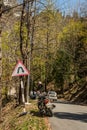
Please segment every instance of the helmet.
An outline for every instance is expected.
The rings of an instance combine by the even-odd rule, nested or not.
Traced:
[[[42,84],[41,80],[40,82],[39,80],[39,84]]]

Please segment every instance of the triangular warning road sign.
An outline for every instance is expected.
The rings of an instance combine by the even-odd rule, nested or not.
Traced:
[[[18,62],[12,74],[12,76],[20,76],[29,75],[29,72],[26,68],[21,61],[18,61]]]

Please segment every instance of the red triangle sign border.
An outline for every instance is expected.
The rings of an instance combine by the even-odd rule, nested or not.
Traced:
[[[14,76],[25,76],[30,74],[28,73],[30,73],[22,62],[22,61],[19,60],[15,67],[15,68],[12,74],[12,78]],[[21,73],[20,71],[21,69]],[[18,68],[18,66],[19,66],[19,67]]]

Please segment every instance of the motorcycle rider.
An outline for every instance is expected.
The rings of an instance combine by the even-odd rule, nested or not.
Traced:
[[[38,88],[39,90],[43,88],[42,82],[40,80],[38,83]]]
[[[43,86],[42,82],[40,81],[39,80],[37,89],[38,93],[42,93],[44,87]]]
[[[38,99],[38,103],[37,103],[39,111],[41,115],[42,116],[46,115],[51,117],[52,115],[53,117],[53,111],[52,113],[53,106],[54,105],[50,104],[50,101],[47,96],[45,90],[44,92],[44,88],[43,85],[41,81],[39,81],[37,91],[38,89],[37,93]]]
[[[37,96],[46,96],[46,91],[45,93],[44,87],[41,81],[38,82],[37,92]]]

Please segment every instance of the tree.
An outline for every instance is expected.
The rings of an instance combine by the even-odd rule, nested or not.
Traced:
[[[39,70],[39,75],[38,80],[42,80],[47,85],[52,79],[52,65],[54,60],[58,45],[58,34],[62,27],[60,26],[62,22],[62,18],[61,14],[56,11],[55,9],[51,8],[47,5],[46,7],[48,7],[41,12],[40,13],[37,17],[36,24],[35,39],[35,43],[34,47],[35,51],[34,56],[35,57],[34,60],[38,58],[36,58],[38,55],[39,61],[38,63],[37,61],[35,65],[34,63],[34,66],[38,66],[36,70],[38,74],[38,70]],[[40,72],[41,70],[42,72],[41,74]]]
[[[80,8],[81,17],[87,17],[87,7],[86,9],[87,5],[87,0],[85,0],[82,4]]]
[[[70,72],[71,60],[69,55],[63,51],[62,50],[58,50],[56,57],[56,59],[53,65],[53,72],[52,70],[53,77],[54,81],[55,79],[56,86],[60,88],[62,93],[63,93],[63,88],[65,81],[68,81],[69,79]]]
[[[78,36],[78,42],[76,46],[75,56],[75,60],[77,67],[77,71],[78,77],[82,78],[80,79],[85,78],[85,83],[86,81],[87,75],[86,77],[87,69],[87,23],[84,21],[83,20],[80,32]]]
[[[64,27],[63,31],[59,34],[60,48],[60,49],[59,48],[57,54],[61,54],[60,51],[61,50],[63,53],[64,54],[60,56],[62,57],[58,57],[57,55],[57,58],[54,63],[56,65],[53,68],[54,80],[56,77],[56,84],[57,82],[59,87],[60,83],[59,85],[60,78],[61,80],[60,84],[61,83],[62,83],[61,86],[65,85],[64,84],[64,80],[66,80],[66,79],[64,75],[67,75],[68,81],[68,83],[74,83],[72,82],[79,80],[77,79],[81,80],[79,79],[86,77],[86,57],[87,39],[86,34],[87,36],[86,27],[86,23],[79,21],[81,20],[76,21],[72,20]],[[70,79],[72,79],[72,75],[74,76],[73,80]],[[58,81],[58,77],[58,76],[60,77]],[[56,69],[54,68],[58,68],[58,69]],[[59,67],[61,68],[60,70]],[[67,83],[66,86],[67,88]],[[67,74],[66,72],[67,70]],[[60,76],[59,74],[60,72]],[[63,71],[63,74],[62,73]]]
[[[0,0],[0,84],[1,82],[2,69],[2,55],[1,42],[1,35],[2,29],[1,22],[2,10],[2,5],[3,3],[2,2],[4,1]],[[0,122],[2,117],[1,115],[2,111],[1,112],[2,106],[2,92],[1,83],[0,86]]]
[[[32,77],[32,72],[31,65],[32,59],[31,61],[32,57],[33,51],[34,32],[35,21],[36,9],[36,0],[30,1],[26,0],[28,1],[23,0],[23,3],[22,12],[20,26],[20,49],[21,55],[23,62],[28,69],[29,67],[30,72],[31,70],[31,75]],[[27,79],[26,78],[25,87],[25,94],[27,91],[27,103],[28,101],[29,93],[30,81],[29,75]],[[24,28],[23,30],[24,26],[26,29],[26,37],[24,37],[25,35]],[[27,88],[26,90],[26,86],[27,84]],[[26,93],[25,96],[26,98]]]

